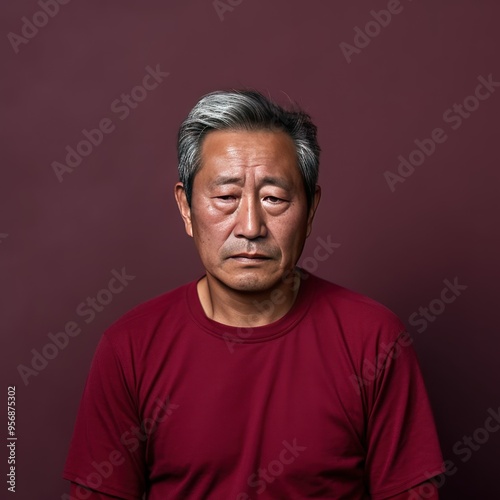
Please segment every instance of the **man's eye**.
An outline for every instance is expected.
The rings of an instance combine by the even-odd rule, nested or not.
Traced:
[[[263,199],[270,202],[273,204],[277,204],[286,201],[282,199],[277,197],[271,196],[267,196]]]
[[[225,201],[231,201],[235,199],[236,198],[232,195],[222,195],[224,196],[219,196],[216,198]]]

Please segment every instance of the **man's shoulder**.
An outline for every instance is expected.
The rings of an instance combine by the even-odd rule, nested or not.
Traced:
[[[105,335],[109,338],[115,338],[127,332],[142,332],[143,334],[159,327],[159,325],[174,324],[177,318],[185,318],[187,306],[186,294],[190,286],[195,286],[195,282],[190,282],[145,301],[139,304],[118,319],[106,330]]]
[[[358,327],[364,329],[382,328],[399,333],[405,330],[405,327],[397,315],[386,306],[374,299],[368,296],[345,287],[316,276],[310,275],[311,286],[314,290],[315,299],[313,302],[313,307],[318,307],[323,310],[327,310],[340,321],[353,327]]]

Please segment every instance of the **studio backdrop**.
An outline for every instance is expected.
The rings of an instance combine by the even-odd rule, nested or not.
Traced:
[[[323,194],[312,233],[299,263],[308,271],[382,302],[401,318],[413,336],[435,417],[447,469],[439,484],[441,499],[499,499],[500,436],[499,305],[499,205],[500,7],[496,1],[406,0],[348,1],[223,0],[131,1],[106,0],[26,0],[2,3],[1,42],[2,156],[0,232],[2,345],[1,360],[3,404],[2,499],[14,489],[18,499],[64,499],[69,487],[61,477],[79,402],[96,345],[105,329],[133,306],[203,275],[192,240],[186,235],[172,193],[177,177],[176,138],[179,125],[201,95],[217,89],[254,88],[283,104],[296,101],[317,123],[321,148],[320,182]]]

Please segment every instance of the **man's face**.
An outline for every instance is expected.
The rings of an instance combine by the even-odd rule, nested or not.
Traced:
[[[188,234],[193,237],[209,279],[213,278],[233,290],[252,292],[260,292],[270,289],[294,268],[302,251],[305,240],[310,233],[312,220],[319,198],[319,189],[312,207],[308,210],[304,185],[297,163],[295,146],[291,138],[284,132],[259,131],[216,131],[208,134],[204,139],[201,152],[201,167],[194,177],[191,204],[189,208],[181,184],[177,184],[176,195]]]

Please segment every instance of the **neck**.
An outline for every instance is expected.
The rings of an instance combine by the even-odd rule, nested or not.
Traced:
[[[283,317],[292,307],[298,294],[300,283],[300,275],[297,271],[293,271],[292,275],[285,280],[282,280],[270,289],[259,292],[244,292],[228,288],[222,283],[211,276],[207,275],[198,282],[197,292],[204,312],[210,319],[229,326],[244,327],[255,327],[269,324]]]

